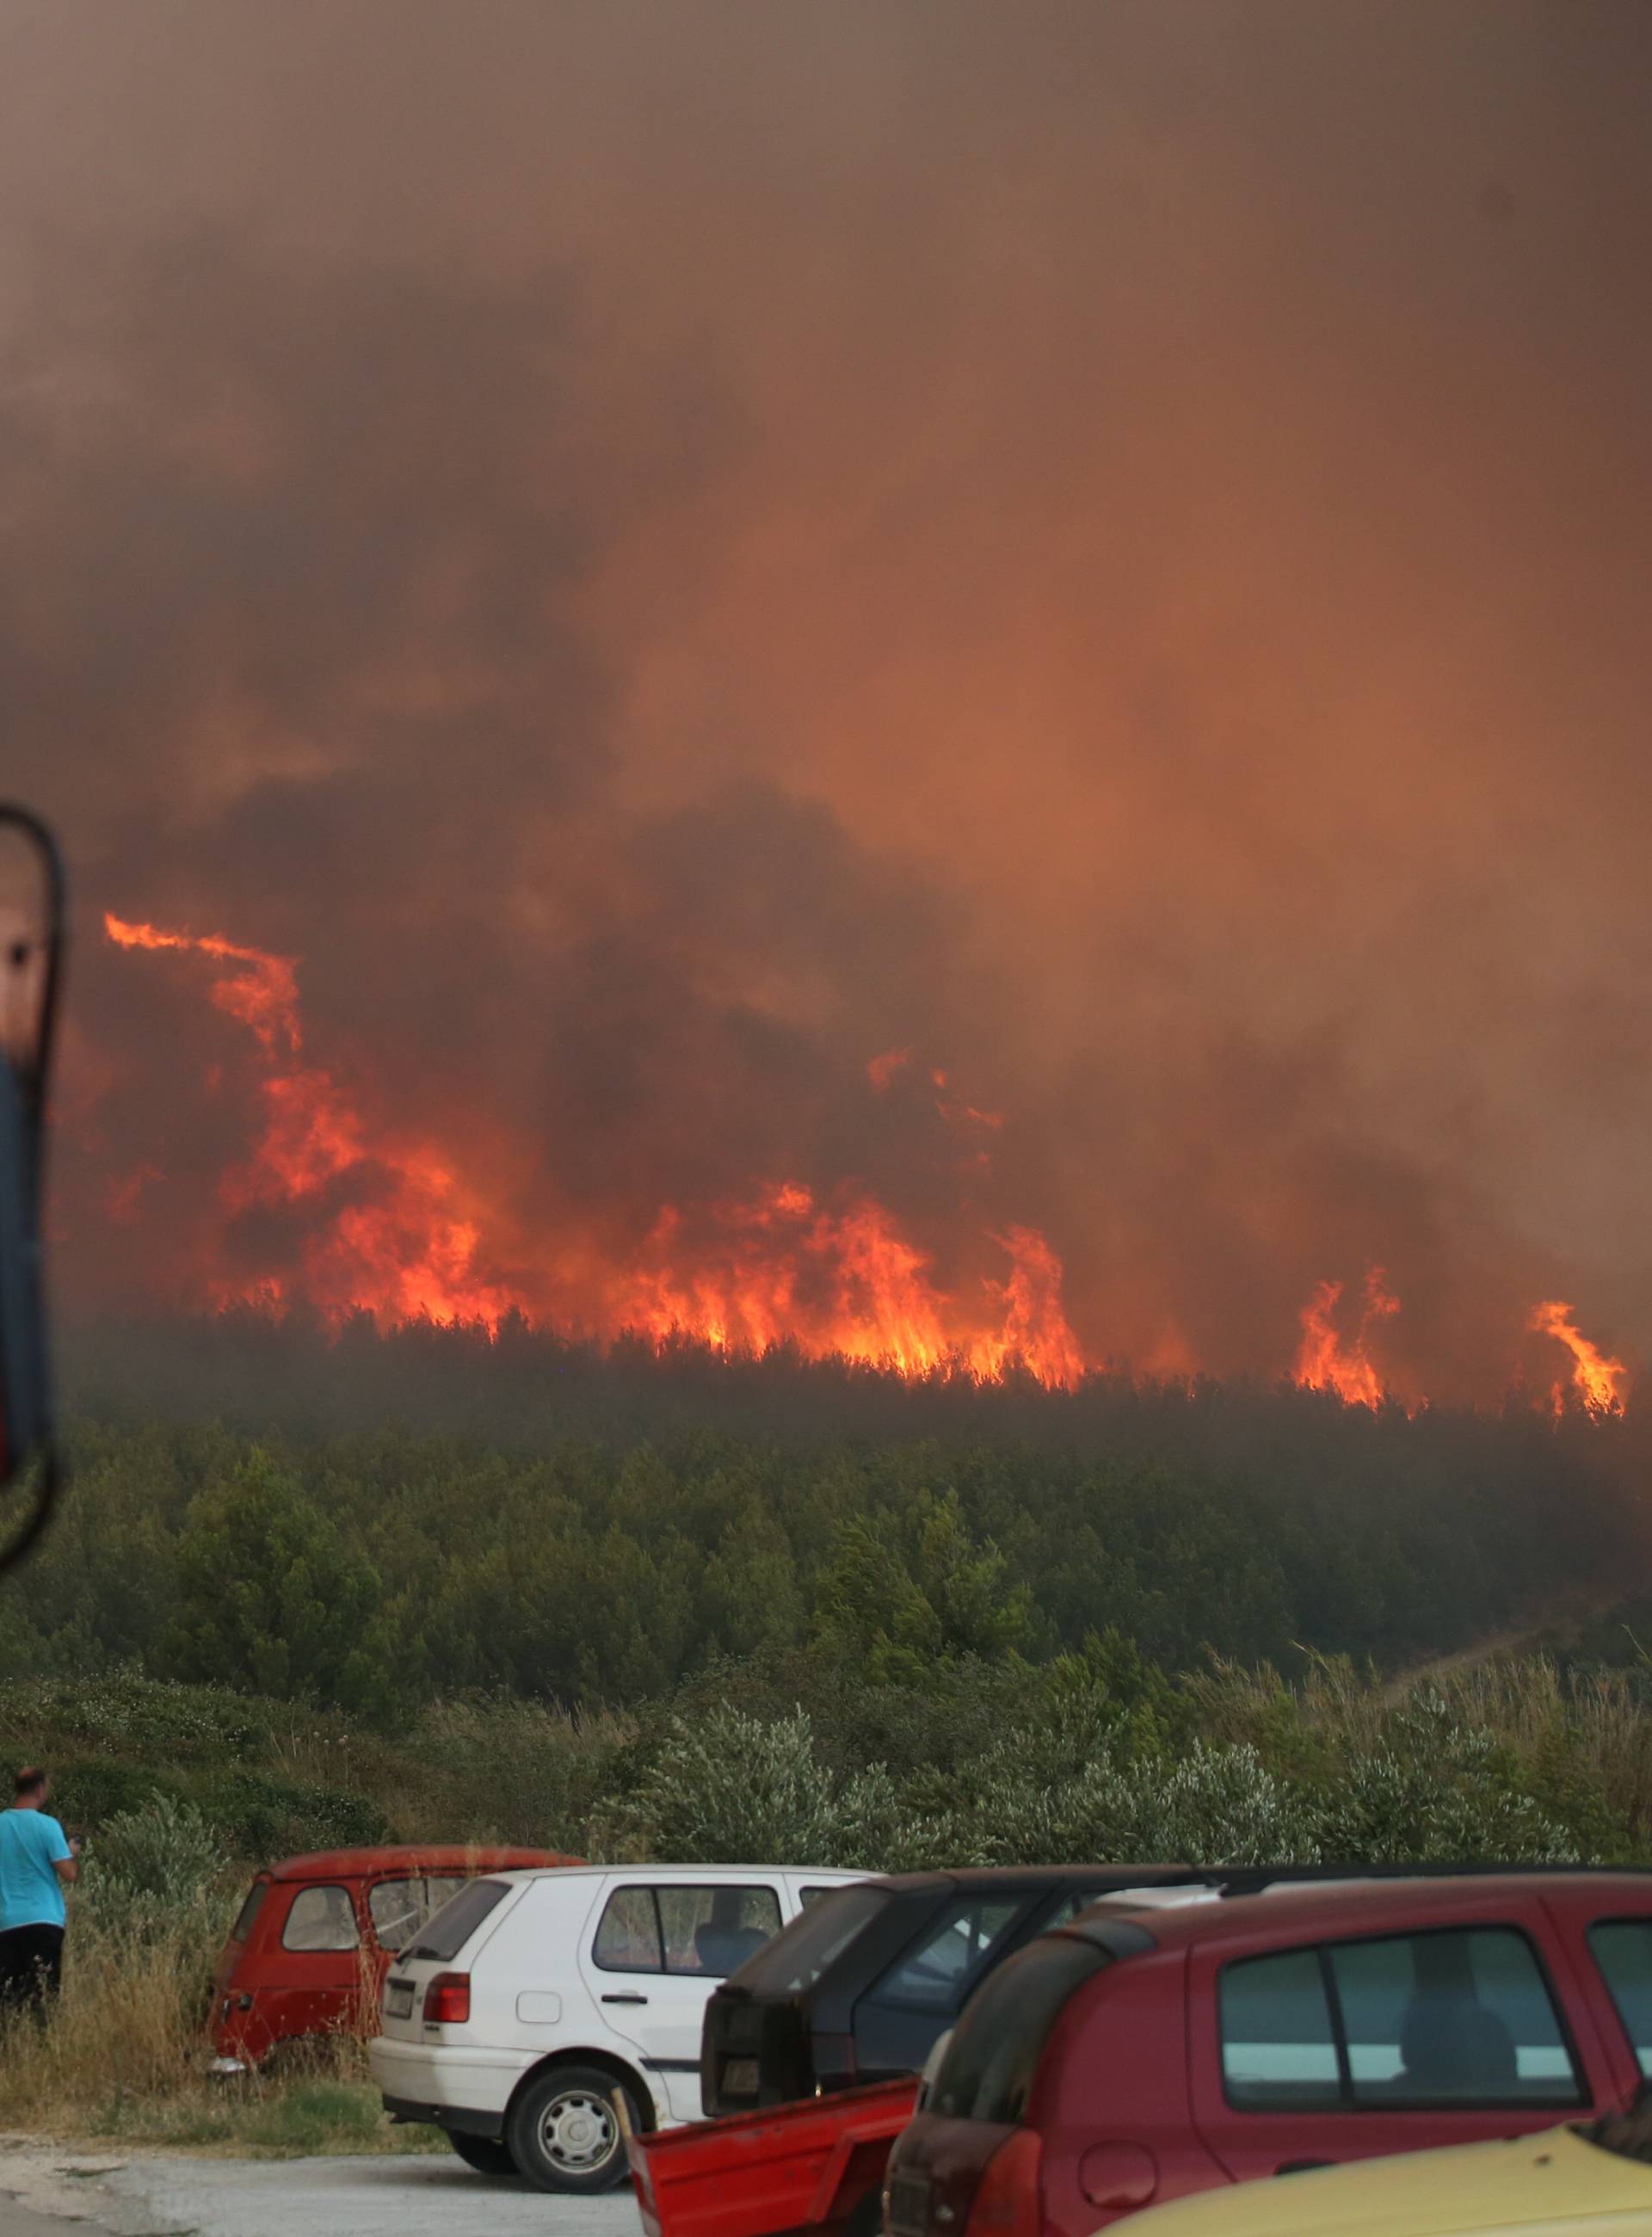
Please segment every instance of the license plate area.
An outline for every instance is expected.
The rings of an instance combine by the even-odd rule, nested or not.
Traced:
[[[406,2019],[412,2016],[414,1999],[414,1985],[411,1981],[392,1978],[387,1982],[384,2001],[384,2013],[387,2019]]]
[[[896,2172],[891,2179],[889,2194],[888,2226],[891,2237],[928,2237],[929,2224],[930,2185],[928,2178],[918,2174]]]

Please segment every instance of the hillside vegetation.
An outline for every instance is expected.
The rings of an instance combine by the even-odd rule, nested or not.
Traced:
[[[1165,1668],[1191,1667],[1206,1653],[1298,1669],[1305,1653],[1346,1654],[1391,1668],[1456,1649],[1564,1604],[1597,1605],[1645,1563],[1635,1425],[1512,1406],[1499,1415],[1365,1409],[1290,1388],[1146,1386],[1099,1377],[1071,1394],[942,1376],[924,1381],[781,1356],[724,1363],[696,1349],[599,1352],[524,1330],[320,1331],[245,1316],[142,1329],[78,1346],[72,1491],[62,1522],[23,1580],[0,1592],[0,1674],[117,1667],[345,1708],[390,1728],[426,1701],[478,1688],[610,1706],[655,1699],[721,1660],[803,1653],[912,1679],[961,1657],[1046,1661],[1113,1627]]]
[[[467,1331],[322,1336],[250,1319],[175,1328],[199,1348],[83,1353],[65,1512],[38,1557],[0,1589],[0,1743],[55,1768],[61,1815],[90,1839],[60,2021],[0,2054],[0,2124],[285,2148],[392,2145],[358,2062],[228,2096],[203,2089],[197,2056],[211,1960],[251,1868],[292,1851],[387,1838],[514,1839],[598,1858],[765,1858],[882,1870],[969,1860],[1652,1860],[1652,1686],[1634,1627],[1603,1612],[1645,1565],[1636,1429],[1621,1419],[1371,1412],[1286,1389],[1143,1389],[1104,1378],[1070,1396],[803,1364],[599,1354],[512,1330],[497,1347]],[[1566,1611],[1567,1656],[1465,1651]]]

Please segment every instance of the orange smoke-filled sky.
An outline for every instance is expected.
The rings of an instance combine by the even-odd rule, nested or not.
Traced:
[[[57,1178],[65,1283],[85,1300],[189,1295],[208,1253],[245,1276],[301,1263],[305,1212],[221,1213],[257,1130],[246,1030],[177,958],[98,947],[101,910],[297,960],[307,1047],[392,1148],[367,1194],[432,1147],[464,1183],[489,1280],[565,1309],[644,1258],[659,1224],[796,1184],[823,1205],[884,1204],[949,1287],[1003,1277],[995,1236],[1047,1237],[1084,1356],[1281,1372],[1322,1282],[1357,1305],[1373,1266],[1401,1303],[1371,1339],[1400,1386],[1479,1397],[1567,1364],[1532,1309],[1563,1297],[1591,1336],[1633,1360],[1648,1351],[1647,716],[1652,29],[1642,0],[795,0],[795,4],[255,0],[13,0],[0,16],[0,652],[10,784],[61,820],[85,903]],[[910,1049],[879,1092],[867,1066]]]

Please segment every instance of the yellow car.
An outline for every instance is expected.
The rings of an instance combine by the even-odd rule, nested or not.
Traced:
[[[1564,2127],[1515,2139],[1371,2160],[1245,2184],[1146,2210],[1126,2224],[1130,2237],[1652,2237],[1652,2102],[1583,2128]]]

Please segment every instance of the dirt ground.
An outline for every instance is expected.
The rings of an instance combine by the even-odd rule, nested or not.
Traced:
[[[587,2201],[552,2198],[510,2182],[491,2181],[443,2157],[385,2156],[259,2161],[156,2153],[77,2153],[19,2140],[0,2142],[0,2237],[63,2237],[69,2222],[116,2237],[284,2237],[288,2231],[315,2237],[634,2237],[641,2225],[629,2189]]]

